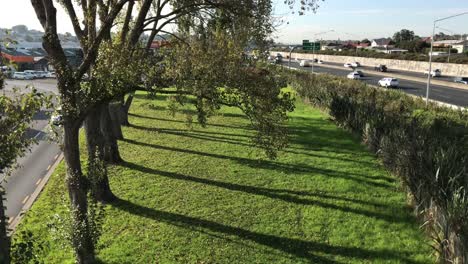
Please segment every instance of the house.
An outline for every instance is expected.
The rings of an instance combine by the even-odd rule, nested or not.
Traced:
[[[331,42],[331,43],[326,44],[321,46],[321,50],[329,50],[338,51],[342,49],[342,45],[340,44]]]
[[[431,43],[431,41],[432,37],[428,36],[430,37],[423,37],[422,36],[421,41],[427,43]]]
[[[371,47],[374,48],[383,48],[387,49],[395,47],[394,46],[391,39],[389,38],[380,38],[378,39],[373,39],[371,43]]]
[[[28,49],[22,48],[1,48],[0,56],[17,65],[19,71],[30,70],[37,70],[44,71],[53,69],[52,65],[49,64],[48,56],[46,52],[41,48],[32,48]],[[65,56],[66,56],[69,63],[73,67],[78,67],[83,60],[83,52],[79,49],[64,49]]]
[[[456,49],[458,53],[463,53],[467,51],[468,51],[468,40],[442,40],[440,41],[435,41],[433,45],[435,46],[433,47],[447,47],[447,48],[451,47],[452,49]]]

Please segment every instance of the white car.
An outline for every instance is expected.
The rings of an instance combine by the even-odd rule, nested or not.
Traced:
[[[46,78],[56,78],[56,73],[52,71],[53,72],[46,72]]]
[[[384,78],[380,80],[379,79],[378,84],[379,86],[388,88],[389,87],[395,87],[395,88],[399,86],[399,82],[398,79],[394,78]]]
[[[318,60],[317,64],[318,63],[319,64],[323,64],[324,62],[322,60]]]
[[[41,78],[41,76],[39,72],[32,70],[26,70],[23,72],[29,74],[33,76],[33,78]]]
[[[431,71],[431,77],[439,77],[443,74],[441,74],[441,70],[439,69],[435,69]],[[429,71],[425,71],[424,74],[427,75],[429,74]]]
[[[352,72],[348,74],[347,77],[349,79],[357,80],[361,79],[361,75],[357,72]]]
[[[355,67],[360,67],[361,66],[359,62],[354,62],[350,64],[352,65],[350,66]]]
[[[311,62],[308,60],[301,60],[300,62],[300,66],[303,67],[309,67],[311,66]]]
[[[345,67],[349,68],[353,67],[351,63],[345,63],[344,66]]]
[[[13,79],[24,80],[30,80],[34,79],[34,76],[30,74],[23,72],[15,72],[12,77]]]

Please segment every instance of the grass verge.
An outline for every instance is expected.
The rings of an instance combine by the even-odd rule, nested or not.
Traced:
[[[124,129],[125,139],[119,146],[126,163],[110,167],[111,187],[120,200],[106,206],[103,234],[98,247],[98,258],[105,263],[428,263],[433,262],[429,242],[422,233],[407,204],[405,195],[395,177],[389,174],[353,135],[337,127],[321,112],[298,102],[296,111],[290,115],[291,143],[274,162],[266,159],[261,151],[252,147],[249,140],[253,133],[246,118],[236,109],[224,108],[216,115],[210,118],[208,128],[201,128],[195,121],[190,128],[187,124],[187,114],[193,109],[185,108],[172,117],[163,96],[151,101],[139,93],[132,107],[130,120],[132,126]],[[62,163],[53,175],[45,190],[21,223],[18,230],[30,230],[47,245],[42,257],[46,263],[73,263],[72,251],[61,237],[47,228],[54,214],[65,215],[64,167]]]

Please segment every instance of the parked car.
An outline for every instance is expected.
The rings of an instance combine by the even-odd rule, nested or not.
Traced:
[[[49,71],[51,72],[46,72],[46,78],[56,78],[56,73],[53,71]]]
[[[388,78],[384,78],[378,81],[378,84],[379,86],[388,88],[389,87],[393,87],[395,88],[399,86],[399,80],[395,78],[390,78],[386,77]]]
[[[300,63],[300,67],[309,67],[311,66],[311,62],[308,60],[301,60]]]
[[[468,77],[455,77],[454,80],[455,84],[456,83],[468,84]]]
[[[353,67],[351,63],[346,63],[345,62],[344,67],[351,68]]]
[[[378,65],[374,67],[375,72],[376,71],[383,72],[387,72],[388,69],[387,69],[386,65]]]
[[[355,72],[352,72],[348,74],[347,77],[349,79],[357,80],[361,79],[361,75],[360,77],[359,73]]]
[[[32,70],[26,70],[23,72],[29,74],[33,76],[33,78],[41,78],[39,72]]]
[[[351,65],[353,67],[361,67],[361,66],[359,62],[352,62]]]
[[[36,74],[37,77],[38,75],[38,78],[46,78],[47,76],[47,72],[43,71],[37,71]]]
[[[58,107],[53,113],[51,116],[50,123],[55,126],[61,126],[63,122],[62,110],[61,107]]]
[[[15,72],[12,77],[13,79],[24,80],[30,80],[34,79],[34,76],[28,73],[22,72]]]
[[[439,77],[443,74],[441,74],[441,70],[439,69],[435,69],[431,71],[431,76],[434,77]],[[424,74],[427,75],[429,74],[429,71],[425,71]]]

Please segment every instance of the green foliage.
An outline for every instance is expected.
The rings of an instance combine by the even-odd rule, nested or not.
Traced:
[[[0,154],[0,173],[5,172],[6,169],[10,168],[15,164],[17,157],[22,156],[25,150],[35,139],[23,137],[25,132],[33,118],[33,116],[48,100],[48,98],[33,88],[31,92],[21,94],[16,88],[10,96],[0,96],[0,149],[2,150]]]
[[[186,127],[186,113],[197,111],[192,104],[182,105],[174,118],[168,107],[167,96],[159,95],[157,101],[147,99],[145,92],[138,92],[135,97],[129,118],[133,126],[124,128],[126,140],[121,142],[122,155],[126,163],[109,167],[110,183],[119,200],[106,206],[106,213],[103,223],[103,233],[98,244],[97,257],[104,263],[217,263],[221,264],[246,263],[434,263],[429,243],[406,205],[406,195],[400,189],[400,183],[381,166],[376,158],[350,133],[336,126],[327,115],[298,101],[288,121],[291,139],[290,145],[282,151],[275,161],[262,158],[262,153],[249,142],[255,133],[250,126],[250,122],[238,108],[223,107],[209,119],[205,129],[194,118],[192,130]],[[68,214],[58,201],[68,194],[64,183],[65,167],[61,163],[38,200],[20,224],[19,230],[32,229],[36,235],[50,241],[51,234],[43,220],[52,214]],[[62,249],[62,245],[69,245],[66,240],[53,240],[42,258],[48,264],[73,262],[72,248]],[[88,152],[81,150],[83,160]],[[86,142],[82,140],[81,145],[83,150]]]
[[[35,236],[33,232],[27,230],[23,230],[16,232],[12,242],[11,255],[11,262],[18,264],[38,264],[47,263],[41,258],[42,255],[46,250],[45,246],[47,244],[39,238],[40,237]]]
[[[290,95],[280,90],[286,84],[275,68],[267,65],[257,65],[247,59],[243,53],[247,39],[241,30],[238,35],[236,31],[225,27],[224,23],[213,21],[213,28],[199,29],[199,35],[186,38],[189,46],[184,43],[174,43],[171,55],[167,57],[165,62],[167,66],[166,74],[167,78],[172,80],[176,89],[175,93],[191,95],[195,100],[189,101],[196,105],[198,122],[205,124],[210,113],[219,109],[221,105],[227,105],[239,107],[247,116],[258,133],[253,139],[254,143],[261,147],[270,158],[275,158],[277,151],[285,147],[287,142],[287,131],[285,124],[287,117],[287,113],[294,109],[293,100]]]
[[[444,239],[436,239],[442,260],[467,260],[468,244],[468,202],[466,198],[468,191],[468,112],[441,107],[431,103],[427,108],[422,100],[413,98],[401,92],[387,91],[370,87],[365,84],[327,75],[312,75],[305,73],[293,72],[290,79],[298,93],[314,105],[328,110],[338,124],[342,125],[363,136],[365,142],[373,151],[379,155],[387,168],[399,175],[415,199],[417,209],[430,223],[434,237],[440,237]]]

